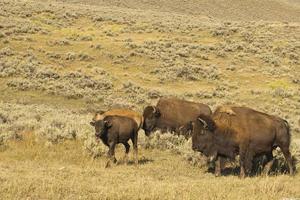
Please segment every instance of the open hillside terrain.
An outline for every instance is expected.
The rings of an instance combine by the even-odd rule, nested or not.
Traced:
[[[143,10],[149,10],[163,12],[192,15],[200,15],[223,20],[250,21],[257,21],[262,20],[273,21],[300,22],[300,15],[299,11],[300,7],[300,0],[243,0],[245,1],[237,0],[172,0],[144,0],[140,1],[134,0],[88,0],[84,1],[80,0],[60,0],[58,1],[77,3],[90,5],[113,6]]]
[[[126,107],[141,112],[146,105],[154,105],[161,96],[174,96],[184,99],[208,104],[213,109],[222,104],[244,105],[286,119],[291,127],[293,156],[300,160],[300,0],[246,0],[242,1],[202,0],[152,0],[148,1],[128,0],[121,1],[99,0],[0,0],[0,199],[188,199],[271,199],[300,198],[300,176],[290,177],[282,173],[273,172],[271,177],[256,176],[241,180],[233,170],[224,177],[218,178],[207,172],[204,157],[191,151],[191,142],[177,136],[153,134],[153,138],[145,138],[142,130],[140,134],[139,149],[140,164],[137,168],[131,164],[127,166],[121,163],[109,169],[104,169],[106,147],[95,141],[93,128],[89,124],[95,111],[119,107]],[[123,154],[123,146],[116,151],[118,156]],[[299,162],[295,161],[299,169]]]

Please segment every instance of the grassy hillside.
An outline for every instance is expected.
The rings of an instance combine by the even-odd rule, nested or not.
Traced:
[[[145,1],[131,0],[81,0],[58,0],[68,3],[70,2],[75,3],[91,5],[112,6],[145,10],[150,10],[162,12],[186,14],[189,15],[205,16],[222,20],[247,21],[257,21],[261,20],[272,21],[276,21],[299,22],[300,18],[300,4],[299,0],[225,0],[183,0],[149,0]]]
[[[106,147],[96,142],[93,137],[93,130],[88,123],[95,110],[116,107],[127,107],[140,111],[147,105],[156,103],[160,96],[176,96],[184,99],[206,103],[213,108],[221,104],[244,105],[288,119],[292,129],[294,157],[299,157],[300,117],[300,46],[299,1],[293,1],[207,1],[137,1],[133,0],[117,1],[94,1],[72,0],[58,1],[0,0],[0,179],[0,199],[55,199],[59,198],[86,199],[150,198],[155,199],[196,199],[203,198],[218,199],[231,198],[266,199],[300,197],[299,187],[300,176],[290,177],[280,173],[269,177],[255,177],[239,180],[234,172],[225,177],[215,178],[201,164],[204,158],[191,152],[189,141],[171,137],[146,139],[140,134],[140,167],[119,165],[109,169],[104,169]],[[119,148],[118,155],[124,150]]]
[[[183,98],[206,103],[213,107],[223,103],[246,105],[288,119],[295,131],[299,133],[299,110],[300,106],[299,83],[299,45],[300,29],[298,23],[271,22],[225,22],[188,15],[162,12],[143,11],[113,7],[91,6],[72,4],[11,1],[2,1],[0,21],[1,27],[0,51],[1,63],[0,74],[2,83],[0,88],[3,92],[3,100],[10,97],[14,99],[25,98],[35,99],[44,96],[63,96],[70,100],[76,100],[81,105],[86,105],[93,108],[119,106],[127,106],[140,110],[150,103],[155,103],[160,96],[174,95]],[[65,9],[61,10],[62,5]]]

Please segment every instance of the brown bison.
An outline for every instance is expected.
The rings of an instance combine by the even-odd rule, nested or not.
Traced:
[[[147,106],[144,110],[143,115],[144,121],[143,128],[145,131],[146,135],[149,135],[151,131],[158,129],[162,130],[164,132],[168,131],[172,131],[179,132],[179,134],[185,135],[187,137],[189,136],[188,132],[185,126],[188,122],[196,119],[200,114],[211,115],[211,110],[208,105],[178,99],[176,98],[160,98],[156,106]]]
[[[107,116],[102,119],[90,122],[90,123],[95,129],[95,136],[101,139],[104,144],[109,147],[108,156],[109,159],[105,167],[109,167],[111,161],[116,162],[115,153],[115,148],[116,144],[121,143],[125,146],[125,155],[124,159],[127,164],[130,146],[127,141],[131,139],[133,144],[135,159],[135,164],[138,164],[138,150],[137,145],[138,135],[138,131],[139,127],[135,120],[128,117],[120,116]]]
[[[133,119],[137,124],[139,129],[140,128],[141,128],[143,124],[143,116],[140,114],[132,110],[126,109],[110,109],[112,110],[104,111],[100,111],[95,114],[93,118],[93,121],[103,120],[105,116],[122,116],[127,117]]]
[[[272,150],[279,146],[281,149],[287,162],[289,168],[290,174],[294,174],[291,155],[289,149],[291,136],[290,135],[288,122],[278,117],[270,115],[245,107],[218,107],[212,116],[201,114],[192,124],[192,146],[193,150],[201,152],[213,161],[219,160],[218,161],[215,173],[216,175],[220,175],[222,158],[229,158],[234,159],[236,155],[240,155],[240,176],[245,177],[252,168],[252,161],[255,156],[266,155],[268,160],[268,162],[265,167],[264,172],[268,173],[273,163],[273,157]]]

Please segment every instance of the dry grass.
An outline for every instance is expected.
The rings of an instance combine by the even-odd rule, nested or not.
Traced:
[[[105,162],[105,158],[99,158],[94,160],[87,156],[85,152],[82,148],[82,143],[78,141],[68,141],[49,147],[48,148],[30,134],[26,133],[23,140],[17,141],[10,141],[7,145],[7,149],[0,153],[1,158],[0,167],[0,189],[1,199],[269,199],[300,198],[300,192],[299,187],[295,187],[300,184],[300,177],[298,173],[294,178],[287,175],[282,175],[267,177],[253,177],[240,180],[237,176],[232,175],[216,178],[212,173],[206,173],[203,169],[196,167],[190,165],[179,156],[166,151],[144,149],[140,149],[139,156],[140,166],[136,167],[131,163],[126,166],[121,163],[108,169],[104,168]],[[123,148],[118,148],[117,153],[117,157],[121,157],[123,153]]]

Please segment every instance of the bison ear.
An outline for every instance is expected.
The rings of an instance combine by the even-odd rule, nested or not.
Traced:
[[[95,126],[95,122],[93,120],[92,122],[91,120],[90,125],[94,127]]]
[[[112,127],[112,123],[111,122],[107,120],[108,121],[104,121],[104,124],[106,128],[111,128]]]

